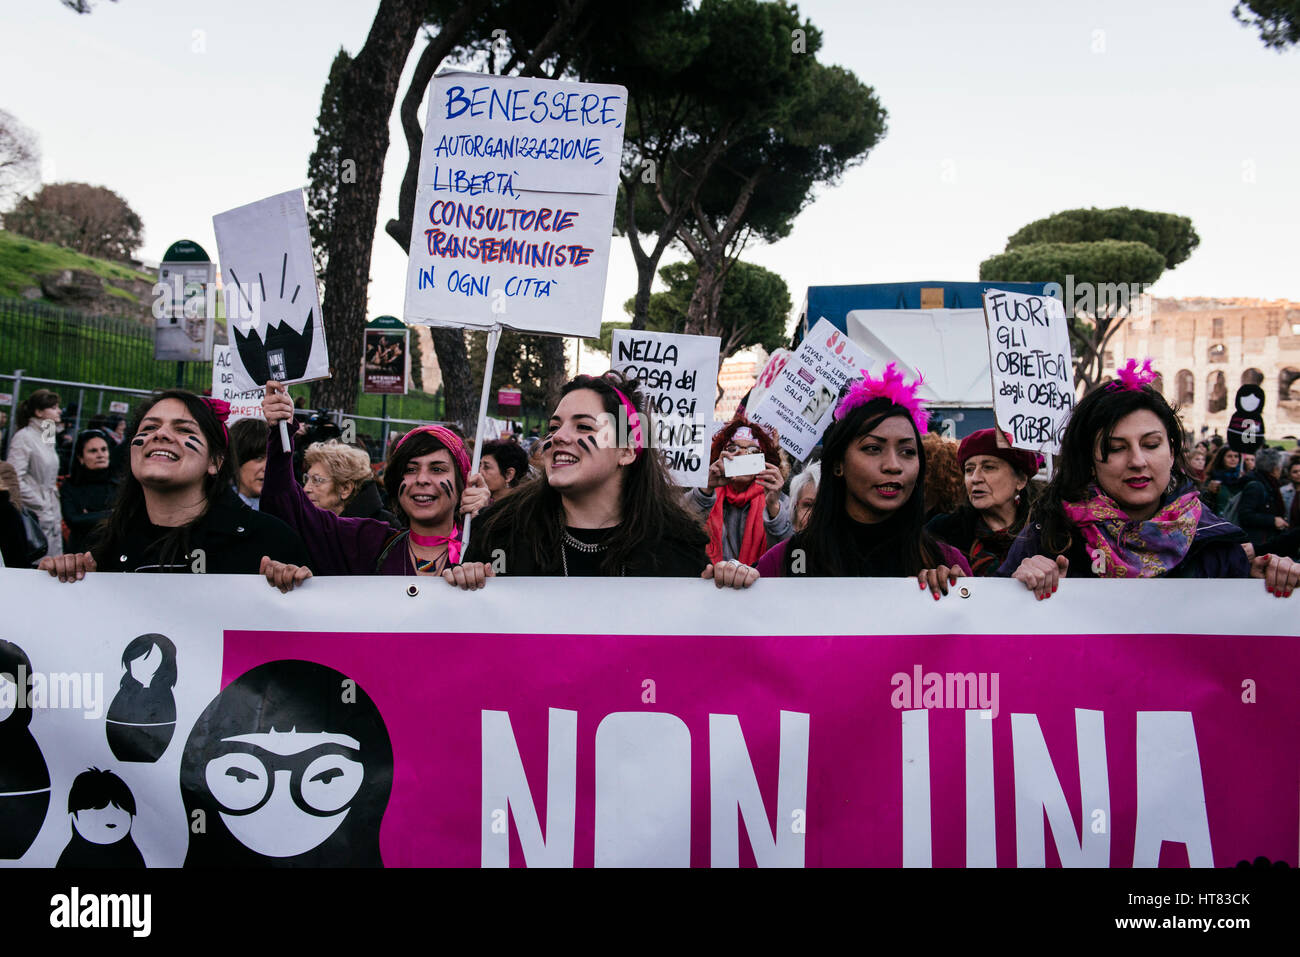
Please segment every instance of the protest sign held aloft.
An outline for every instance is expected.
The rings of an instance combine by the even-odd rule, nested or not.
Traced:
[[[295,189],[213,216],[222,273],[224,301],[232,347],[231,366],[233,388],[238,394],[264,385],[271,378],[289,384],[329,378],[329,363],[316,283],[308,223],[301,189]]]
[[[264,386],[238,392],[234,387],[233,356],[233,347],[228,345],[217,345],[213,351],[212,380],[211,393],[213,397],[224,400],[230,404],[230,412],[226,424],[231,424],[243,418],[265,419],[261,406],[265,391]]]
[[[1012,437],[1012,447],[1053,454],[1059,453],[1061,436],[1076,400],[1067,319],[1061,302],[1054,298],[987,289],[983,297],[991,365],[995,414],[998,426]]]
[[[675,482],[682,486],[705,487],[708,481],[709,449],[713,426],[713,409],[718,376],[720,341],[718,337],[698,336],[616,329],[612,333],[612,368],[640,381],[648,402],[655,430],[651,445],[658,449]]]
[[[405,314],[407,322],[485,328],[500,326],[524,331],[591,337],[599,334],[622,146],[627,97],[624,87],[454,71],[440,74],[431,81],[408,265]]]
[[[824,317],[813,326],[793,356],[785,362],[761,401],[747,413],[752,420],[773,427],[778,431],[781,445],[793,458],[805,461],[830,423],[839,391],[844,383],[870,369],[874,363],[861,349]]]

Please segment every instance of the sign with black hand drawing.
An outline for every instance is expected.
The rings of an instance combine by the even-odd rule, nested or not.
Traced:
[[[1012,437],[1012,447],[1048,454],[1059,454],[1061,437],[1076,401],[1067,316],[1060,300],[1046,296],[1025,295],[991,288],[984,291],[983,300],[988,336],[995,413],[998,426]]]
[[[431,82],[412,226],[404,317],[408,323],[485,328],[500,326],[530,332],[593,337],[599,334],[621,158],[627,91],[619,86],[451,71],[436,75]]]
[[[242,392],[263,386],[270,378],[290,384],[329,378],[330,371],[306,212],[301,189],[295,189],[216,215],[213,219],[222,274],[224,300],[231,346],[233,390]]]

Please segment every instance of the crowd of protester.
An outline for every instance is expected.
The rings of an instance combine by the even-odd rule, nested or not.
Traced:
[[[1070,417],[1050,477],[1039,455],[1015,448],[998,429],[981,429],[956,442],[933,433],[915,385],[893,367],[847,384],[819,446],[808,463],[790,462],[775,431],[747,418],[743,408],[713,435],[705,487],[679,489],[646,439],[651,430],[640,385],[613,372],[568,381],[543,434],[485,442],[475,470],[464,438],[445,426],[426,424],[395,438],[377,470],[366,443],[348,444],[328,417],[304,419],[281,384],[268,382],[262,420],[245,418],[227,429],[225,404],[181,390],[158,392],[140,405],[132,422],[105,420],[73,437],[62,487],[57,434],[62,414],[58,395],[41,389],[23,401],[0,480],[0,551],[7,566],[38,567],[67,582],[104,570],[259,574],[285,592],[315,575],[439,575],[451,585],[476,590],[497,576],[647,576],[704,578],[721,587],[748,588],[764,577],[911,577],[938,600],[964,575],[1011,577],[1044,600],[1068,577],[1263,578],[1270,593],[1285,598],[1300,582],[1300,456],[1270,447],[1244,454],[1213,438],[1187,448],[1176,411],[1131,362],[1126,374],[1083,397]]]

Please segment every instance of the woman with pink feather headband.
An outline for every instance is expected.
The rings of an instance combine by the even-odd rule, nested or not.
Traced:
[[[998,573],[1022,581],[1041,601],[1056,592],[1061,577],[1143,578],[1160,577],[1209,578],[1263,578],[1271,595],[1288,597],[1300,581],[1300,565],[1285,557],[1264,554],[1249,560],[1241,544],[1247,540],[1240,529],[1204,508],[1184,462],[1181,423],[1166,399],[1149,384],[1156,378],[1149,358],[1140,366],[1131,358],[1112,382],[1086,396],[1072,412],[1064,434],[1056,471]]]
[[[958,578],[972,573],[961,552],[934,539],[924,528],[925,455],[920,436],[927,430],[927,415],[916,391],[922,379],[907,382],[892,362],[879,378],[868,376],[847,384],[822,443],[821,480],[807,526],[788,540],[768,551],[757,564],[762,577],[803,575],[826,577],[913,577],[938,600]]]
[[[294,479],[291,449],[283,450],[277,423],[293,418],[293,404],[282,383],[268,382],[262,408],[270,429],[260,511],[279,518],[300,534],[311,556],[311,567],[316,575],[440,575],[455,584],[455,567],[460,561],[461,516],[474,514],[491,499],[481,475],[469,475],[470,459],[460,438],[446,428],[430,424],[412,429],[393,446],[385,470],[384,484],[395,515],[404,528],[396,532],[387,522],[366,518],[345,518],[314,505]],[[267,573],[285,591],[313,574],[302,568],[279,566]]]

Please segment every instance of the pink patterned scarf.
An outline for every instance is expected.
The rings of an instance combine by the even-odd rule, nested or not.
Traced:
[[[1202,513],[1202,506],[1194,487],[1163,506],[1152,518],[1143,521],[1133,520],[1108,496],[1093,484],[1084,502],[1063,502],[1064,513],[1078,527],[1095,562],[1099,554],[1103,559],[1099,577],[1112,578],[1145,578],[1165,575],[1181,562],[1192,542]]]

